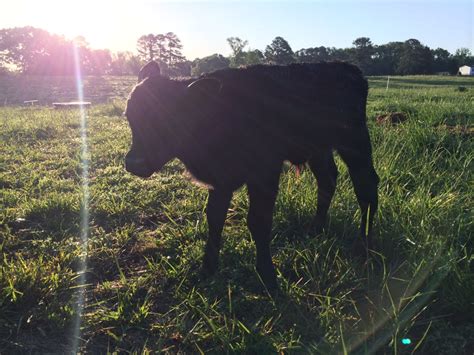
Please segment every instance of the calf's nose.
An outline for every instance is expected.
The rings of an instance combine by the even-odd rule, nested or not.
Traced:
[[[136,154],[136,151],[130,150],[127,154],[125,158],[125,169],[134,175],[145,178],[150,176],[153,174],[154,170],[150,168],[149,164],[145,157]]]
[[[144,158],[139,158],[131,157],[127,155],[125,161],[125,167],[127,171],[132,172],[136,170],[137,170],[137,168],[143,167],[146,163],[146,162]]]

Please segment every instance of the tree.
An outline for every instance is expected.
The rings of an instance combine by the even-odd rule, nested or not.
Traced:
[[[230,37],[226,39],[228,43],[231,48],[232,52],[230,59],[230,66],[233,67],[237,67],[248,64],[246,62],[246,54],[243,49],[247,46],[248,42],[247,40],[243,40],[238,37]]]
[[[364,73],[368,75],[373,74],[373,61],[372,57],[374,53],[374,49],[373,45],[371,41],[368,37],[360,37],[353,41],[354,48],[352,48],[351,53],[351,61],[359,67]]]
[[[455,60],[451,54],[447,50],[440,48],[435,49],[431,51],[433,59],[433,72],[437,73],[442,72],[448,72],[454,74],[457,72],[458,68]]]
[[[173,66],[174,63],[180,63],[185,61],[185,57],[182,55],[181,51],[183,47],[180,40],[174,32],[169,32],[164,35],[165,43],[165,47],[164,45],[166,56],[166,61],[168,65]]]
[[[260,64],[264,63],[265,59],[264,55],[260,50],[256,49],[254,50],[250,50],[246,52],[245,53],[245,64],[248,65],[253,65]]]
[[[137,75],[139,71],[143,64],[139,57],[130,52],[118,52],[113,54],[112,55],[112,59],[110,67],[110,73],[113,75]]]
[[[137,41],[137,48],[140,58],[145,61],[152,61],[158,57],[158,56],[163,50],[159,35],[149,34],[147,35],[142,35]]]
[[[87,47],[87,43],[84,38],[78,38],[72,41],[66,39],[62,36],[51,34],[44,30],[31,27],[20,27],[0,30],[0,65],[15,69],[22,73],[28,74],[45,75],[74,75],[76,64],[73,49],[75,46],[79,51],[79,64],[83,69],[87,66],[90,60],[89,55],[90,51]]]
[[[84,36],[75,36],[72,41],[75,46],[77,47],[88,48],[89,46],[89,44]]]
[[[250,49],[247,51],[244,50],[248,44],[248,40],[243,40],[238,37],[231,37],[226,39],[232,51],[230,58],[230,67],[238,67],[248,65],[254,65],[264,63],[265,59],[264,54],[260,50],[256,49],[254,50]]]
[[[457,49],[454,55],[454,58],[456,62],[458,67],[465,65],[469,65],[470,66],[474,65],[474,58],[469,48],[460,48],[458,49]]]
[[[273,40],[271,44],[266,47],[265,52],[265,57],[268,62],[274,64],[280,64],[282,65],[291,63],[295,60],[293,51],[287,41],[283,38],[278,36]]]
[[[169,32],[165,34],[150,34],[141,36],[137,42],[137,47],[140,58],[144,61],[149,61],[154,60],[158,62],[163,74],[171,76],[180,75],[185,66],[186,59],[181,51],[183,47],[180,40],[177,35],[172,32]]]
[[[140,59],[138,55],[133,55],[135,54],[128,52],[130,53],[130,55],[127,60],[127,66],[129,69],[131,74],[135,75],[139,75],[138,74],[143,65],[143,63]]]
[[[192,76],[198,76],[204,73],[211,72],[216,70],[228,68],[230,64],[230,60],[220,54],[213,54],[213,55],[205,57],[201,59],[197,59],[192,63],[191,72]]]
[[[399,59],[402,53],[403,47],[403,42],[389,42],[389,43],[382,45],[374,47],[373,62],[374,69],[373,70],[374,73],[380,75],[391,75],[395,74],[398,65]]]
[[[112,56],[109,50],[105,49],[98,49],[94,50],[88,49],[84,51],[85,53],[83,60],[83,72],[90,75],[100,75],[109,74],[110,70],[111,70]]]
[[[47,31],[28,26],[26,27],[12,28],[0,30],[0,60],[6,64],[17,68],[24,73],[32,73],[39,63],[44,62],[45,57],[49,57],[51,54],[47,47],[49,43],[65,41],[58,36],[51,36]]]
[[[173,70],[173,76],[178,77],[187,77],[191,76],[191,68],[192,62],[187,60],[185,60],[175,64],[172,70]]]
[[[428,74],[432,73],[432,59],[431,52],[429,48],[421,44],[418,40],[414,39],[409,39],[403,43],[401,50],[401,55],[400,55],[398,64],[396,68],[396,74],[406,75],[419,74]]]
[[[183,47],[180,40],[172,31],[160,36],[160,45],[162,49],[159,56],[160,62],[165,63],[166,67],[164,73],[170,76],[183,76],[183,72],[190,72],[190,65],[188,69],[186,69],[186,59],[181,51]]]
[[[344,49],[340,48],[330,47],[331,48],[327,48],[327,49],[329,60],[334,61],[349,61],[351,57],[350,49]]]
[[[313,63],[318,62],[325,61],[329,60],[329,54],[327,48],[323,46],[319,46],[321,47],[316,47],[312,48],[302,49],[295,52],[295,57],[298,62],[305,63],[303,62],[309,63]]]

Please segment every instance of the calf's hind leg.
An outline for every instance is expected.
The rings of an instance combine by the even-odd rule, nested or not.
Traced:
[[[367,128],[361,132],[353,132],[351,138],[356,137],[352,141],[348,140],[349,144],[345,144],[343,148],[338,149],[339,154],[348,167],[350,176],[361,211],[360,236],[366,248],[373,249],[372,230],[373,220],[378,207],[378,185],[379,179],[373,165],[370,140]]]
[[[317,180],[318,186],[317,209],[316,214],[311,223],[311,227],[314,228],[316,233],[318,234],[322,233],[327,221],[327,215],[336,187],[336,183],[338,172],[331,149],[317,151],[309,160],[308,164],[310,168]]]

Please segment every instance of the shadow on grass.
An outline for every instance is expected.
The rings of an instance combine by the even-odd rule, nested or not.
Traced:
[[[28,208],[25,212],[24,217],[17,218],[6,223],[11,230],[11,233],[17,235],[21,238],[34,239],[51,238],[55,241],[59,241],[66,237],[73,235],[79,235],[80,214],[74,200],[72,199],[65,199],[58,197],[52,197],[51,199],[45,200],[35,200]]]

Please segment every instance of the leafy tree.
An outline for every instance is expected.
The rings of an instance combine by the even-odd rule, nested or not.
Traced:
[[[454,55],[454,58],[456,62],[458,67],[465,65],[473,66],[474,64],[474,58],[469,48],[460,48],[458,49],[457,49]]]
[[[373,72],[379,75],[390,75],[395,74],[396,69],[403,49],[403,42],[391,42],[379,46],[375,46],[374,50],[373,59],[373,63],[374,67]]]
[[[17,68],[24,73],[32,73],[36,67],[52,54],[51,49],[47,47],[50,43],[57,42],[57,44],[62,44],[66,41],[62,37],[50,35],[47,31],[28,26],[26,27],[12,28],[0,30],[0,60],[6,64]]]
[[[253,65],[260,64],[264,63],[265,59],[264,55],[260,50],[256,49],[254,50],[250,50],[246,52],[245,53],[245,64],[248,65]]]
[[[238,37],[231,37],[226,39],[232,51],[230,58],[230,67],[238,67],[248,65],[253,65],[260,64],[265,62],[265,56],[261,51],[257,49],[245,51],[244,49],[248,44],[248,40],[243,40]]]
[[[42,75],[74,75],[76,64],[73,48],[76,47],[79,53],[79,64],[83,73],[96,75],[107,74],[110,70],[111,61],[112,59],[109,50],[94,50],[90,49],[84,37],[78,37],[73,40],[66,40],[64,37],[52,34],[44,30],[31,27],[20,27],[0,30],[0,65],[6,67],[19,69],[20,73]]]
[[[185,57],[182,55],[181,51],[183,47],[180,40],[177,35],[172,32],[167,32],[163,37],[163,45],[164,51],[163,51],[161,60],[165,62],[170,66],[172,66],[176,63],[180,63],[185,61]]]
[[[364,73],[369,75],[373,73],[373,61],[372,57],[375,51],[373,45],[371,41],[368,37],[360,37],[353,41],[354,48],[351,49],[351,61],[359,67]]]
[[[135,75],[139,75],[138,74],[143,65],[143,63],[138,56],[131,53],[131,55],[128,59],[127,61],[127,65],[129,69],[131,74]]]
[[[243,40],[238,37],[228,37],[227,41],[232,50],[232,54],[230,58],[230,66],[233,67],[240,67],[238,66],[247,65],[246,54],[243,49],[247,46],[248,42],[247,40]]]
[[[403,43],[401,50],[401,55],[400,55],[398,64],[396,68],[396,74],[406,75],[419,74],[428,74],[432,73],[432,59],[431,52],[429,48],[421,44],[418,40],[414,39],[409,39]]]
[[[139,71],[143,64],[143,63],[138,56],[126,51],[127,52],[119,52],[112,54],[112,59],[110,67],[110,73],[114,75],[136,75]]]
[[[109,74],[111,69],[112,57],[110,51],[106,49],[102,49],[92,50],[83,48],[84,55],[83,62],[83,72],[90,75],[98,75]]]
[[[280,64],[282,65],[291,63],[295,61],[294,53],[287,41],[283,38],[278,36],[273,40],[271,44],[266,47],[265,52],[265,57],[268,62],[274,64]]]
[[[142,60],[147,62],[152,61],[157,58],[159,54],[163,51],[162,43],[160,35],[149,34],[147,35],[142,35],[137,41],[137,48],[139,56]]]
[[[456,73],[458,68],[455,60],[451,54],[447,50],[440,48],[434,49],[436,50],[431,50],[431,54],[433,58],[433,72],[437,73],[438,72],[443,72]]]
[[[171,76],[181,76],[185,72],[190,72],[190,66],[186,64],[186,59],[181,51],[183,47],[180,40],[174,32],[169,32],[163,35],[158,35],[160,36],[159,40],[160,40],[162,50],[159,54],[159,58],[160,62],[165,63],[168,69],[163,72]]]
[[[204,73],[211,72],[216,70],[228,68],[230,64],[230,60],[220,54],[214,54],[200,59],[196,59],[192,64],[191,71],[192,76],[198,76]]]
[[[173,70],[173,76],[178,77],[187,77],[191,76],[191,68],[192,62],[187,60],[185,60],[175,64],[172,70]]]
[[[325,61],[329,60],[329,54],[327,48],[323,46],[319,46],[321,47],[308,48],[299,50],[295,53],[295,57],[297,61],[303,63],[303,62],[312,63],[318,62]]]
[[[89,43],[88,42],[84,36],[76,36],[72,41],[75,45],[76,47],[83,48],[87,48],[89,47]]]
[[[185,65],[186,60],[181,51],[183,47],[180,40],[177,35],[172,32],[169,32],[165,34],[150,34],[141,36],[137,42],[137,48],[140,58],[144,61],[156,60],[160,65],[163,74],[171,76],[180,75]]]
[[[332,47],[328,48],[327,48],[329,60],[336,61],[350,61],[351,55],[350,50],[348,49],[344,49]]]

